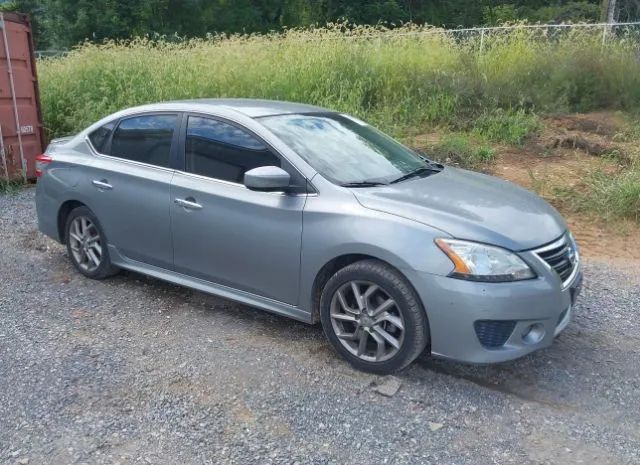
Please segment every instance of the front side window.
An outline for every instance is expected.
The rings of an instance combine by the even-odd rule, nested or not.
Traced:
[[[171,146],[177,120],[177,115],[147,115],[129,118],[122,120],[113,135],[110,152],[112,156],[162,167],[169,167]]]
[[[110,122],[93,131],[89,136],[91,144],[96,151],[100,153],[105,153],[106,144],[112,131],[115,126],[115,122]]]
[[[331,113],[319,113],[317,114],[290,114],[265,117],[260,118],[260,122],[296,151],[304,160],[326,178],[337,184],[345,185],[361,183],[376,183],[385,184],[401,179],[407,175],[429,167],[430,163],[408,148],[365,123],[349,116]]]
[[[233,125],[209,118],[189,116],[187,128],[185,154],[187,171],[212,178],[237,183],[243,183],[244,173],[254,168],[262,166],[281,166],[279,158],[271,152],[265,144],[248,132]]]

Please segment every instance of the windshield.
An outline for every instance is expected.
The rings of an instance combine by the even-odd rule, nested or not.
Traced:
[[[411,150],[367,124],[349,116],[331,113],[315,113],[313,114],[290,114],[265,117],[260,119],[262,123],[286,143],[308,163],[322,175],[334,183],[342,185],[359,184],[386,184],[423,168],[431,166],[427,161]]]

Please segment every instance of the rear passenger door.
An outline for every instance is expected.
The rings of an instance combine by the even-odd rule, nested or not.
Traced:
[[[90,192],[91,206],[104,229],[113,259],[129,259],[169,269],[173,263],[170,221],[170,185],[174,170],[171,164],[175,163],[180,115],[173,113],[158,113],[132,116],[123,118],[117,122],[94,131],[89,138],[96,155],[90,169],[90,177],[85,181]]]
[[[243,184],[244,172],[260,166],[280,166],[291,174],[293,183],[306,186],[304,178],[260,139],[241,126],[208,116],[189,115],[186,122],[184,148],[184,169],[176,171],[172,184],[172,203],[171,208],[175,270],[188,275],[293,305],[297,304],[303,208],[307,194],[287,194],[275,192],[258,192],[247,189]],[[193,207],[185,206],[184,201],[189,202]]]

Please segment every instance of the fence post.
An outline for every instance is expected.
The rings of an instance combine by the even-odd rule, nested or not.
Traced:
[[[604,24],[603,26],[602,41],[601,48],[603,51],[605,46],[606,40],[607,31],[608,27],[608,24]]]
[[[484,40],[485,28],[483,28],[481,29],[480,42],[479,53],[482,54],[484,45]]]

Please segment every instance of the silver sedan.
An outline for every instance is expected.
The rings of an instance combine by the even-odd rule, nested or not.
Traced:
[[[532,193],[492,177],[438,164],[398,143],[357,118],[318,107],[285,102],[238,99],[171,102],[131,108],[109,116],[71,137],[55,140],[37,160],[37,209],[40,231],[67,245],[70,259],[79,272],[90,278],[103,279],[123,268],[200,290],[309,323],[321,322],[330,343],[356,368],[386,374],[405,367],[425,350],[434,356],[476,363],[489,363],[513,359],[549,345],[568,323],[582,280],[577,246],[563,219],[550,205]]]

